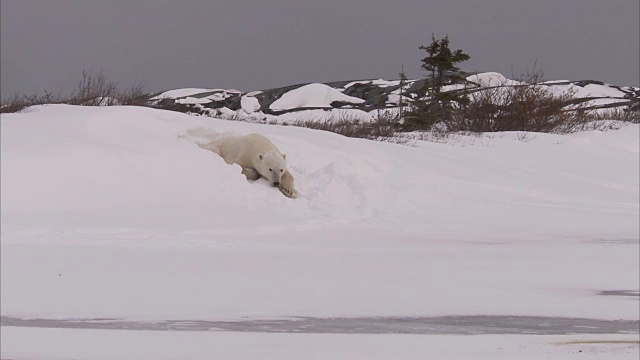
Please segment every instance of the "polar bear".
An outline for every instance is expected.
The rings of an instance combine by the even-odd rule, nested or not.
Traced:
[[[286,160],[286,155],[282,153],[269,139],[259,134],[256,133],[243,136],[225,136],[211,142],[199,145],[203,148],[215,152],[224,159],[227,164],[239,164],[242,168],[242,172],[248,180],[256,180],[261,177],[266,178],[274,187],[278,187],[281,192],[286,196],[292,198],[297,197],[297,193],[294,187],[294,178],[287,169]]]

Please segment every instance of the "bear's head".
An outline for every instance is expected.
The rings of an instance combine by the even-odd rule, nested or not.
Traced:
[[[259,174],[267,179],[269,183],[276,187],[280,184],[282,176],[287,171],[286,160],[286,155],[277,152],[258,153],[258,165],[256,169]]]

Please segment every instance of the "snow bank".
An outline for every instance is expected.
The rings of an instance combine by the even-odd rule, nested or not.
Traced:
[[[313,107],[325,107],[330,108],[332,102],[337,101],[352,103],[362,103],[366,100],[345,95],[333,88],[323,84],[317,83],[312,83],[290,91],[284,94],[270,105],[270,109],[276,111],[286,110],[298,108]]]

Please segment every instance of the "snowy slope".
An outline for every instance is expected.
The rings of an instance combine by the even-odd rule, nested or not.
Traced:
[[[23,113],[1,115],[1,290],[2,316],[53,318],[99,318],[161,320],[320,317],[472,315],[527,315],[639,320],[637,298],[598,295],[604,291],[638,291],[639,185],[639,126],[630,124],[617,131],[580,133],[571,135],[529,134],[526,142],[518,140],[523,134],[499,133],[481,137],[460,137],[448,144],[418,141],[414,147],[349,138],[303,128],[234,122],[138,107],[79,107],[58,105],[33,108]],[[246,182],[237,166],[227,165],[215,154],[201,149],[180,135],[193,128],[219,133],[263,133],[285,153],[301,197],[288,200],[264,181]]]

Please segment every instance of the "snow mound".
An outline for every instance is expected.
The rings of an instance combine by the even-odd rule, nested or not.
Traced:
[[[252,96],[243,96],[241,99],[241,108],[247,113],[253,113],[259,111],[261,106],[257,98],[256,98]]]
[[[278,100],[274,101],[270,106],[270,110],[279,111],[300,108],[320,107],[325,108],[331,108],[331,103],[335,101],[345,102],[357,104],[365,102],[365,100],[359,98],[348,96],[329,86],[318,83],[312,83],[290,91],[281,96]]]

